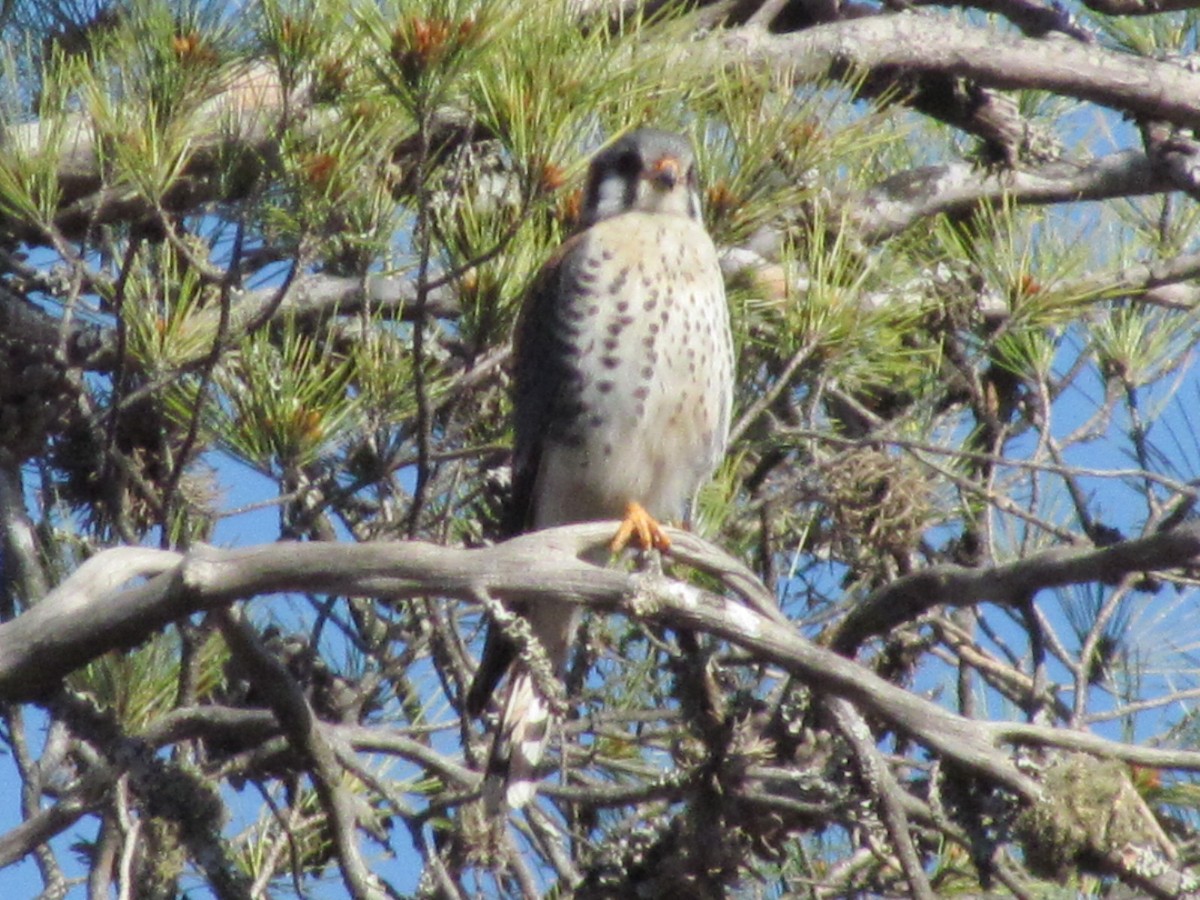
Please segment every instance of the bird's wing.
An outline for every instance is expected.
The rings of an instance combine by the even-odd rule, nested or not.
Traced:
[[[545,439],[552,434],[553,423],[559,419],[560,406],[566,402],[572,376],[563,344],[561,318],[564,313],[561,297],[573,253],[580,248],[586,231],[567,240],[542,267],[526,294],[514,331],[513,344],[514,414],[513,487],[507,520],[510,536],[534,528],[535,490]]]
[[[505,518],[504,535],[514,536],[532,528],[536,503],[535,490],[543,446],[556,405],[563,402],[563,391],[570,374],[564,370],[555,324],[561,312],[556,305],[567,261],[584,236],[580,234],[567,240],[541,268],[525,295],[513,336],[514,420],[514,446],[512,468],[512,491]],[[465,709],[469,715],[479,716],[517,653],[512,642],[494,623],[489,626],[480,663],[465,700]]]

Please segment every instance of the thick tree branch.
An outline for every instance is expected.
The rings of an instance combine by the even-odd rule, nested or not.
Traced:
[[[975,569],[955,566],[936,566],[899,579],[874,592],[848,614],[830,643],[835,651],[850,655],[869,637],[885,633],[939,605],[965,606],[986,601],[1007,606],[1022,603],[1042,589],[1087,583],[1111,583],[1133,572],[1159,571],[1193,565],[1200,559],[1200,522],[1193,522],[1166,532],[1101,548],[1058,548],[995,567]]]
[[[881,680],[855,664],[809,643],[785,626],[745,606],[658,577],[658,581],[586,564],[577,558],[582,549],[604,543],[612,532],[612,524],[598,523],[526,535],[495,547],[469,551],[416,543],[347,545],[325,544],[279,544],[235,551],[200,550],[175,559],[175,565],[140,586],[114,593],[92,592],[90,586],[102,572],[109,583],[134,573],[126,561],[107,573],[105,553],[93,558],[87,577],[71,579],[32,610],[0,629],[0,697],[25,697],[52,686],[66,671],[115,646],[140,639],[169,620],[200,610],[220,608],[235,599],[286,590],[335,591],[339,594],[409,596],[433,594],[471,598],[481,589],[506,599],[582,602],[609,609],[640,592],[673,626],[710,631],[759,654],[805,680],[860,703],[934,748],[982,769],[1020,793],[1031,797],[1037,789],[989,745],[979,740],[976,726]],[[164,553],[158,567],[173,554]]]
[[[1037,788],[998,754],[987,730],[878,678],[844,658],[809,643],[781,622],[749,607],[658,576],[632,575],[583,563],[577,554],[608,539],[613,525],[598,523],[538,532],[481,550],[462,550],[419,543],[331,544],[278,544],[224,552],[206,548],[182,556],[164,551],[113,550],[96,556],[35,608],[0,628],[0,697],[17,700],[51,688],[65,673],[102,652],[141,639],[171,619],[260,594],[296,590],[397,598],[429,594],[472,599],[483,589],[500,598],[547,602],[578,602],[612,610],[631,597],[636,612],[679,627],[710,632],[755,653],[806,682],[850,699],[940,752],[980,769],[1029,798]],[[990,570],[943,568],[906,577],[868,600],[861,613],[848,619],[835,645],[840,649],[856,646],[857,638],[937,603],[1012,600],[1044,587],[1116,578],[1129,572],[1182,566],[1200,557],[1200,523],[1098,551],[1063,549]],[[114,592],[111,587],[139,574],[155,576],[143,585]],[[700,543],[678,531],[675,539],[692,542],[691,554]]]
[[[857,73],[891,66],[912,73],[943,73],[973,80],[982,86],[1003,89],[1041,89],[1098,104],[1120,112],[1191,127],[1200,125],[1200,75],[1174,64],[1065,40],[1028,38],[1003,34],[994,29],[976,28],[948,16],[933,16],[908,12],[820,25],[792,34],[770,34],[761,28],[745,27],[710,38],[722,58],[786,73],[796,81],[831,76],[853,79]]]
[[[32,610],[0,627],[0,698],[28,698],[54,686],[67,672],[109,650],[138,643],[166,624],[193,613],[221,608],[233,601],[261,594],[292,591],[403,598],[431,594],[471,601],[482,591],[503,599],[556,596],[568,601],[614,605],[631,586],[628,574],[598,568],[575,558],[581,548],[603,544],[613,534],[613,526],[589,525],[523,537],[483,550],[448,548],[420,542],[355,544],[311,543],[279,543],[228,551],[199,547],[186,554],[120,547],[94,556]],[[112,587],[138,577],[150,577],[148,582],[123,591]]]

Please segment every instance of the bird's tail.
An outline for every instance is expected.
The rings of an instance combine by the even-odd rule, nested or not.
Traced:
[[[503,709],[488,761],[483,790],[485,806],[490,815],[502,814],[505,808],[518,810],[531,800],[536,790],[536,770],[548,742],[552,718],[549,705],[536,688],[532,677],[528,671],[515,671],[509,680]]]

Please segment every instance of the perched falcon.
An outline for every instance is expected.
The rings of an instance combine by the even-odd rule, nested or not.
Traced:
[[[715,246],[702,224],[696,162],[687,138],[663,130],[643,129],[628,134],[598,153],[591,164],[580,229],[544,265],[525,298],[514,339],[515,431],[513,505],[515,530],[534,530],[567,523],[624,518],[613,549],[634,538],[645,548],[669,545],[655,519],[678,519],[722,458],[727,441],[733,385],[733,351],[722,276]],[[535,791],[534,774],[548,736],[551,711],[518,661],[508,683],[485,783],[485,798],[492,810],[526,804]],[[578,613],[565,604],[542,603],[521,610],[559,676],[563,673],[578,624]],[[477,716],[516,653],[494,626],[466,705]]]

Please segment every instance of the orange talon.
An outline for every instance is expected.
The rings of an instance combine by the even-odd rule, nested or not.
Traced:
[[[625,515],[617,533],[610,544],[611,552],[616,554],[622,551],[635,536],[638,544],[643,550],[656,549],[665,553],[670,547],[671,541],[661,526],[638,502],[632,501],[627,504]]]

